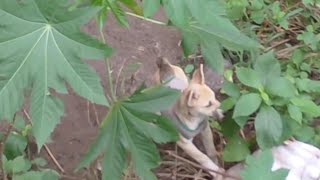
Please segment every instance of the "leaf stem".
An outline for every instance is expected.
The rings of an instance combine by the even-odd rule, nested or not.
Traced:
[[[125,12],[126,14],[132,16],[146,21],[151,22],[155,24],[164,25],[165,25],[166,27],[167,23],[163,22],[148,18],[142,16],[129,12]]]
[[[112,102],[117,100],[117,99],[114,92],[113,85],[112,77],[111,66],[109,60],[106,58],[104,59],[107,73],[107,82],[109,86],[108,88],[110,93],[111,99],[110,99]],[[105,37],[103,33],[103,29],[102,27],[99,31],[100,33],[101,39],[102,37],[102,41],[105,45],[106,42]]]

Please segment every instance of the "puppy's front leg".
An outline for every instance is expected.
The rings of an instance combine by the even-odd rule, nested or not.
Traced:
[[[188,140],[181,137],[179,141],[177,142],[178,146],[182,148],[185,152],[195,160],[201,165],[206,168],[209,169],[213,170],[218,171],[220,170],[218,166],[207,156],[200,151],[192,142],[192,140]],[[213,172],[209,172],[212,176],[216,177],[217,175],[217,174]]]
[[[201,138],[207,154],[213,161],[214,163],[218,164],[217,152],[215,147],[214,145],[212,133],[209,122],[207,125],[205,129],[201,133]]]

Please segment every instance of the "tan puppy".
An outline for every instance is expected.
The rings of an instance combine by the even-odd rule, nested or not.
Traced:
[[[218,116],[218,118],[223,118],[222,111],[218,107],[220,106],[220,102],[215,99],[215,94],[205,83],[202,63],[200,66],[193,74],[190,84],[188,84],[187,78],[182,69],[169,63],[166,59],[160,59],[157,63],[158,69],[155,75],[155,79],[156,83],[167,82],[166,86],[183,91],[181,95],[173,106],[166,111],[162,112],[161,113],[171,119],[174,123],[180,134],[180,139],[177,143],[184,151],[204,167],[216,171],[221,170],[217,165],[217,155],[213,140],[212,134],[208,120],[208,116]],[[192,142],[193,138],[200,133],[207,155],[201,152]],[[216,176],[216,173],[210,172],[211,175]]]

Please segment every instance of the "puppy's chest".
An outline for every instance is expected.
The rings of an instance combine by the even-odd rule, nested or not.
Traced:
[[[206,128],[208,121],[206,120],[204,120],[200,122],[196,122],[190,121],[188,124],[181,120],[177,115],[174,110],[170,109],[170,110],[163,111],[162,114],[163,115],[170,119],[174,124],[179,133],[185,138],[188,139],[192,139]]]

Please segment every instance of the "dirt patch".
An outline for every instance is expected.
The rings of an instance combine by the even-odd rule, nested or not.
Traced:
[[[141,62],[141,67],[136,71],[132,72],[132,76],[125,81],[125,93],[128,94],[143,81],[148,81],[155,70],[155,62],[158,56],[165,56],[173,63],[178,64],[183,52],[179,46],[180,36],[177,30],[173,28],[154,24],[135,18],[129,17],[130,28],[120,27],[110,15],[104,31],[107,42],[115,51],[109,60],[111,60],[113,80],[119,89],[123,76],[119,75],[128,64],[137,62]],[[74,174],[73,171],[80,158],[87,150],[91,141],[95,138],[97,131],[97,121],[102,121],[107,112],[107,108],[100,106],[91,104],[86,100],[80,97],[70,90],[70,94],[61,96],[65,104],[65,113],[59,124],[52,135],[52,142],[47,145],[66,172],[63,179],[72,179],[72,177],[78,177],[75,179],[84,179],[82,173]],[[93,66],[101,78],[101,82],[106,91],[106,71],[103,61],[90,61],[89,63]],[[209,85],[215,89],[221,84],[221,80],[215,73],[213,74],[206,67]],[[97,37],[99,33],[98,34],[94,20],[86,25],[83,29],[86,32]],[[161,11],[155,15],[155,19],[166,21]],[[50,161],[50,166],[56,168],[44,150],[40,152]]]

